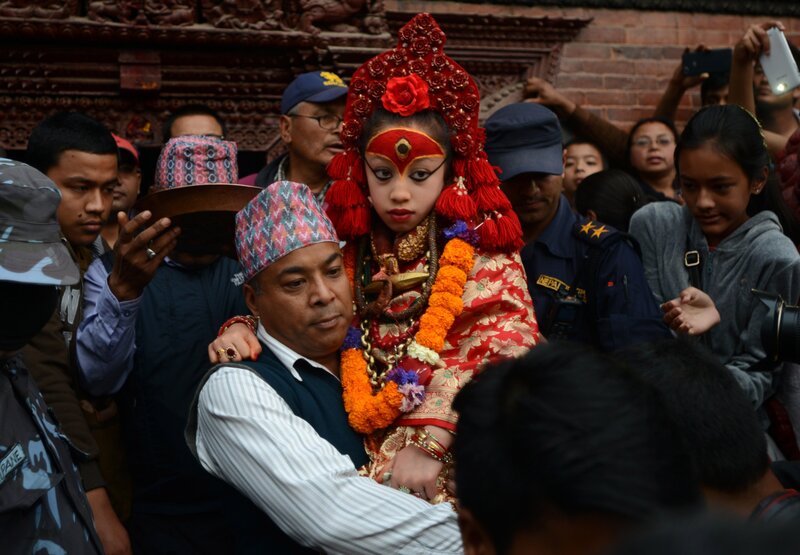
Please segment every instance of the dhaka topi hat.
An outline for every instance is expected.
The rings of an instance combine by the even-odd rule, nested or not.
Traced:
[[[187,135],[170,139],[163,148],[158,159],[153,191],[198,185],[236,184],[238,180],[237,151],[236,143],[215,137],[203,135]]]
[[[302,74],[295,78],[287,87],[282,96],[280,109],[282,114],[286,114],[300,102],[327,103],[344,97],[348,91],[347,86],[338,74],[326,71],[315,71]]]
[[[56,212],[61,200],[60,192],[54,183],[39,171],[25,164],[5,158],[0,158],[0,281],[47,285],[70,285],[78,282],[79,271],[61,237],[60,227],[56,217]]]
[[[278,181],[268,186],[245,206],[236,216],[236,231],[235,236],[236,250],[247,281],[282,257],[298,249],[311,245],[324,242],[339,242],[334,227],[306,185],[288,181]]]
[[[501,168],[500,178],[505,181],[524,173],[540,173],[558,175],[563,174],[563,138],[557,116],[550,109],[535,103],[514,103],[498,110],[488,118],[485,124],[486,134],[486,149],[491,165]]]

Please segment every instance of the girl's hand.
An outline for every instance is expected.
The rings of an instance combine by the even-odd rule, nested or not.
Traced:
[[[383,484],[398,489],[402,487],[408,488],[410,492],[426,500],[433,499],[438,491],[439,476],[442,470],[443,464],[415,445],[409,444],[398,452],[395,456],[378,474],[380,480]],[[448,431],[435,426],[427,426],[426,430],[433,435],[444,447],[448,448],[452,442],[452,437]]]
[[[246,360],[256,360],[260,354],[262,349],[259,341],[247,325],[240,323],[235,323],[228,328],[223,334],[215,339],[208,347],[208,353],[209,359],[212,364]]]
[[[689,287],[682,291],[678,297],[662,304],[661,309],[665,313],[664,321],[674,331],[691,335],[698,335],[704,333],[720,322],[720,316],[712,299],[700,289]]]

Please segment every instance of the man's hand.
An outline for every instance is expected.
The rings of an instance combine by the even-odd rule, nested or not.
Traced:
[[[102,544],[104,550],[107,555],[131,555],[132,551],[127,531],[119,520],[112,507],[105,488],[97,488],[86,493],[94,518],[95,527]]]
[[[523,91],[523,97],[526,102],[532,102],[540,104],[549,108],[555,112],[560,116],[564,117],[568,116],[574,112],[576,108],[576,104],[559,92],[548,82],[543,79],[535,77],[530,77],[526,82]]]
[[[137,235],[136,232],[144,226],[151,216],[150,211],[144,211],[129,221],[125,212],[119,212],[118,221],[120,228],[119,238],[114,249],[114,264],[108,279],[110,290],[119,301],[132,300],[139,297],[162,261],[175,248],[180,230],[176,228],[169,229],[171,222],[168,218],[162,218]]]
[[[770,50],[770,45],[768,36],[766,31],[773,27],[778,27],[781,31],[785,30],[783,24],[778,21],[770,21],[765,23],[755,24],[750,26],[743,37],[736,44],[733,51],[733,58],[735,62],[743,63],[756,61],[761,54],[768,54]]]
[[[257,337],[246,324],[236,323],[226,329],[223,334],[214,340],[208,347],[208,353],[209,359],[212,364],[222,363],[231,361],[252,360],[256,360],[262,351],[261,345]],[[235,356],[228,356],[231,354]]]
[[[661,309],[665,313],[664,321],[674,331],[691,335],[698,335],[704,333],[720,322],[720,316],[712,299],[703,291],[692,286],[681,291],[678,297],[662,304]]]
[[[683,73],[683,62],[682,58],[679,62],[670,79],[669,86],[678,90],[682,93],[691,88],[698,86],[709,77],[709,73],[702,73],[698,75],[692,75],[688,76]],[[694,52],[701,52],[708,51],[708,48],[703,45],[700,45],[695,48]],[[692,50],[686,47],[684,54],[688,53]]]

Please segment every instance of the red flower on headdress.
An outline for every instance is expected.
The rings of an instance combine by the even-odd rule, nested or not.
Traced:
[[[425,62],[419,59],[415,59],[410,61],[408,66],[410,71],[415,74],[422,76],[426,75],[428,71],[428,67]]]
[[[384,94],[386,90],[386,86],[382,82],[376,81],[369,85],[368,91],[368,95],[372,98],[376,100],[381,98]]]
[[[416,37],[412,42],[410,46],[410,50],[418,57],[423,57],[427,55],[430,51],[431,47],[429,40],[425,37]]]
[[[449,112],[455,105],[459,98],[453,93],[448,91],[442,94],[439,99],[439,104],[442,110]]]
[[[368,62],[367,67],[371,77],[375,79],[379,79],[383,77],[386,71],[386,64],[379,58],[374,58]]]
[[[467,73],[463,71],[457,71],[450,77],[450,81],[451,87],[455,90],[460,90],[466,87],[469,83],[470,79]]]
[[[350,142],[356,142],[361,134],[362,128],[362,124],[357,121],[344,122],[340,135],[343,141]]]
[[[437,54],[432,57],[431,61],[431,65],[435,70],[440,71],[445,69],[449,65],[446,57],[442,54]]]
[[[473,147],[474,143],[473,139],[466,133],[459,133],[453,141],[453,146],[455,151],[459,154],[463,156],[469,155]]]
[[[405,117],[420,111],[426,109],[430,106],[430,100],[428,94],[428,86],[426,82],[416,74],[414,74],[404,77],[396,77],[391,79],[387,82],[386,91],[382,98],[382,102],[385,109],[389,111]]]
[[[440,73],[435,73],[431,75],[428,82],[431,89],[437,91],[441,89],[446,85],[447,81],[446,77]]]
[[[360,78],[356,78],[351,81],[350,86],[351,91],[357,94],[363,94],[367,92],[369,84],[366,79]]]
[[[364,96],[360,96],[354,101],[352,106],[354,111],[357,116],[362,117],[366,117],[370,115],[372,111],[372,101]]]
[[[466,112],[471,112],[479,105],[479,100],[477,96],[473,95],[464,95],[461,99],[461,108]]]
[[[386,58],[387,61],[396,66],[399,66],[405,63],[407,55],[405,49],[401,48],[395,48],[387,53]]]
[[[457,131],[461,131],[465,130],[468,126],[469,122],[469,117],[462,113],[455,113],[449,120],[450,125]]]

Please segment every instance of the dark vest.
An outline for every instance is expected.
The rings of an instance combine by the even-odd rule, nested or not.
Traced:
[[[196,390],[208,368],[207,344],[217,336],[218,327],[233,315],[247,313],[241,289],[240,267],[235,261],[222,257],[209,266],[191,270],[162,264],[142,295],[136,322],[136,347],[133,370],[121,392],[119,401],[124,424],[129,464],[134,483],[134,511],[154,514],[191,514],[216,510],[233,491],[228,485],[206,472],[192,455],[184,440],[188,411]]]
[[[255,372],[281,396],[295,415],[309,423],[319,435],[330,443],[341,453],[349,456],[356,469],[370,461],[364,449],[363,438],[349,426],[342,397],[341,383],[329,373],[302,361],[296,363],[303,382],[295,379],[266,345],[256,362],[248,361],[241,364],[226,364],[211,368],[196,392],[198,396],[206,380],[221,366],[243,366]],[[315,552],[297,544],[285,534],[259,509],[250,502],[232,509],[231,515],[236,524],[237,554],[278,553],[287,554]],[[187,436],[188,443],[193,446],[195,442],[197,409],[196,398],[191,408]]]

